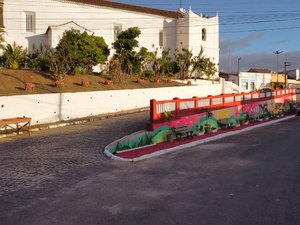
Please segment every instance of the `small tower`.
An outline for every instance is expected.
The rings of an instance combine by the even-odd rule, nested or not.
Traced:
[[[219,17],[217,12],[214,17],[207,16],[202,13],[198,15],[193,12],[191,6],[188,11],[183,14],[177,21],[177,39],[176,48],[180,50],[180,49],[184,48],[192,50],[194,56],[198,54],[203,46],[204,52],[205,57],[210,58],[216,65],[217,71],[219,71]]]

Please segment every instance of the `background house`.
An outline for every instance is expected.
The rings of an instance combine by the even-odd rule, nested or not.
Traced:
[[[185,48],[192,50],[194,54],[198,54],[202,45],[206,57],[210,58],[216,65],[218,71],[219,59],[219,19],[218,15],[211,17],[204,16],[203,14],[198,15],[193,12],[191,8],[187,11],[181,9],[178,11],[170,11],[133,5],[101,0],[32,0],[28,1],[20,0],[0,0],[0,23],[6,32],[5,42],[12,44],[14,41],[20,45],[32,52],[33,47],[37,48],[41,45],[56,46],[64,31],[72,28],[90,32],[98,36],[102,36],[109,46],[116,40],[118,34],[123,30],[133,27],[137,27],[141,30],[141,34],[139,38],[140,47],[145,47],[150,51],[154,50],[153,46],[160,49],[169,49],[172,57],[176,48],[180,49]]]
[[[255,68],[251,68],[248,72],[240,72],[239,75],[239,86],[243,88],[244,90],[249,91],[253,91],[261,89],[266,87],[270,87],[270,85],[272,81],[272,74],[270,70],[266,69]]]
[[[296,80],[300,80],[300,70],[298,69],[293,69],[295,70],[291,70],[287,71],[288,78],[291,79]]]
[[[254,91],[265,88],[282,88],[286,86],[288,81],[287,76],[283,73],[274,73],[269,70],[269,69],[252,68],[247,72],[240,72],[239,75],[239,86],[243,88],[244,90],[249,91]]]
[[[225,79],[225,81],[228,81],[238,85],[238,75],[235,73],[230,73],[220,72],[219,74],[219,78],[220,77]]]

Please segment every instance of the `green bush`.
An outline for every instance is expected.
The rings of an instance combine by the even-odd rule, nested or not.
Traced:
[[[22,46],[18,46],[15,41],[13,44],[14,45],[9,44],[5,47],[3,51],[3,55],[1,58],[1,59],[5,65],[7,67],[11,69],[19,69],[25,62],[26,52],[27,51],[22,49]]]
[[[49,60],[44,56],[42,55],[38,57],[37,60],[39,65],[39,69],[42,71],[49,71],[50,69]]]
[[[177,63],[175,61],[171,61],[168,65],[167,68],[167,72],[170,74],[177,74],[179,72],[180,68],[179,68]]]
[[[65,32],[56,49],[55,55],[59,55],[59,56],[64,58],[68,63],[64,65],[64,69],[69,73],[73,74],[78,72],[78,68],[80,68],[80,73],[84,73],[92,71],[92,66],[94,66],[101,63],[105,63],[109,54],[109,50],[107,45],[102,37],[94,36],[95,35],[90,35],[86,32],[80,33],[80,31],[72,29]]]

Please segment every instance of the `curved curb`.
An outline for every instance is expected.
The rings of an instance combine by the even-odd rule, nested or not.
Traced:
[[[134,136],[138,134],[140,134],[146,131],[140,130],[142,131],[138,131],[134,133],[127,135],[117,140],[116,140],[108,145],[104,148],[104,153],[108,158],[119,161],[134,161],[131,159],[127,159],[120,157],[117,156],[113,154],[109,151],[110,148],[116,145],[117,145],[117,143],[123,140],[125,140],[129,138],[130,137]],[[141,147],[139,148],[134,148],[136,149],[135,150],[143,148]],[[148,144],[147,147],[149,146]],[[134,149],[130,149],[133,150],[134,150]]]
[[[117,143],[130,135],[128,135],[120,139],[113,142],[105,147],[104,150],[105,155],[114,160],[132,162],[139,161],[157,156],[164,154],[182,149],[193,147],[197,145],[213,141],[244,132],[252,130],[258,128],[266,126],[283,121],[293,118],[295,115],[291,116],[289,116],[282,118],[270,121],[265,122],[261,124],[254,125],[240,130],[232,131],[228,131],[228,132],[217,135],[200,140],[191,142],[186,144],[179,145],[174,147],[161,150],[148,154],[138,157],[129,159],[116,156],[109,152],[109,149]],[[131,149],[134,150],[140,149],[142,148],[137,148],[135,149]]]

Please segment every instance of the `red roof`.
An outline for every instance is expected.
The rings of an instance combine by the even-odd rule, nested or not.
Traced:
[[[68,0],[65,2],[84,4],[96,6],[100,6],[117,9],[129,11],[133,12],[150,14],[165,17],[172,18],[176,18],[180,17],[180,13],[175,11],[171,11],[153,8],[151,8],[140,6],[122,3],[115,2],[102,0]]]

